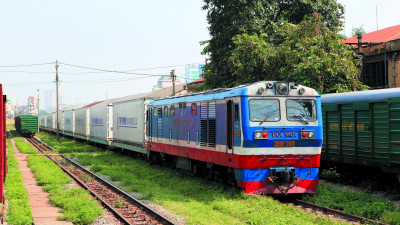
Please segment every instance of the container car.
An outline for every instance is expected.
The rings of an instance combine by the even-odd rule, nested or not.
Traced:
[[[90,132],[89,141],[106,145],[109,145],[113,138],[112,119],[112,104],[110,104],[106,101],[89,108],[90,126]]]
[[[46,114],[41,114],[43,115],[39,115],[39,119],[40,123],[39,125],[39,129],[44,129],[46,126]]]
[[[24,136],[31,137],[35,135],[35,133],[37,133],[39,128],[38,125],[38,116],[36,115],[21,115],[16,117],[15,118],[15,126],[16,130]]]
[[[153,92],[140,94],[129,96],[116,100],[113,104],[112,110],[113,118],[112,122],[113,140],[111,144],[114,147],[131,150],[137,152],[146,154],[148,153],[145,147],[146,140],[146,130],[145,117],[148,103],[153,99],[168,96],[172,94],[171,90],[167,89],[163,89]]]
[[[295,194],[304,193],[315,194],[318,183],[318,176],[322,139],[322,115],[320,97],[314,89],[287,82],[265,81],[229,89],[219,89],[198,93],[153,100],[147,106],[146,123],[147,141],[146,146],[149,151],[149,160],[154,161],[162,161],[169,165],[194,174],[203,174],[211,179],[226,180],[230,183],[234,183],[248,194]]]
[[[388,173],[400,174],[400,88],[387,89],[331,94],[323,95],[322,100],[324,131],[324,139],[322,151],[322,160],[329,162],[342,163],[345,165],[360,165],[372,167]]]
[[[74,117],[75,121],[74,126],[74,137],[81,138],[79,139],[89,140],[90,134],[90,113],[89,108],[96,105],[100,103],[100,101],[81,107],[74,110]]]
[[[47,113],[45,119],[46,117],[45,128],[46,130],[54,132],[55,131],[57,126],[57,122],[56,113],[54,112],[52,113]]]

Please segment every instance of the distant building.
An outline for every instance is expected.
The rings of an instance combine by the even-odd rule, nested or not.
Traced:
[[[6,111],[7,119],[13,119],[15,116],[15,114],[18,108],[17,109],[17,105],[16,98],[14,97],[7,96],[7,101],[6,99],[7,104],[6,107]]]
[[[191,82],[186,85],[187,91],[187,92],[191,93],[193,92],[197,92],[193,89],[196,87],[203,85],[205,80],[204,78],[201,78],[197,80]]]
[[[33,115],[37,114],[37,110],[36,101],[35,97],[31,96],[28,97],[27,106],[27,114],[32,115]]]
[[[56,97],[56,92],[53,90],[46,90],[45,92],[44,90],[44,95],[43,100],[44,110],[48,112],[52,112],[56,111],[57,104]],[[64,106],[65,109],[65,106],[64,99],[63,95],[59,95],[59,106],[61,110],[61,106]]]
[[[195,81],[201,78],[205,64],[190,64],[185,67],[185,83],[189,83],[193,81]]]
[[[164,88],[171,87],[173,86],[172,79],[170,75],[161,75],[157,82],[157,85],[153,87],[152,91],[156,91]],[[179,78],[176,78],[175,83],[176,86],[182,84],[182,81],[179,80]]]
[[[360,55],[361,61],[360,59],[361,69],[360,80],[365,84],[375,89],[380,88],[387,88],[400,87],[400,63],[399,59],[400,55],[400,25],[399,25],[349,38],[343,41],[345,43],[354,47],[356,52]]]
[[[44,110],[48,112],[53,112],[54,109],[55,111],[56,99],[56,98],[54,90],[46,90],[45,92],[44,90],[44,95],[43,100]]]

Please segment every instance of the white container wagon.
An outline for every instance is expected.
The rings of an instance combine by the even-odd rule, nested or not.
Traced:
[[[40,126],[39,127],[42,131],[46,126],[46,116],[44,113],[43,115],[39,115]]]
[[[89,140],[90,132],[90,114],[89,107],[91,107],[101,102],[96,102],[91,104],[90,104],[80,108],[75,109],[74,117],[75,119],[75,124],[74,137],[81,138],[79,139]]]
[[[98,143],[108,145],[110,144],[113,138],[112,119],[112,105],[111,101],[105,101],[89,108],[90,126],[90,134],[89,141]]]
[[[46,129],[50,131],[55,131],[56,127],[56,113],[52,112],[54,113],[50,113],[46,114],[45,130]]]
[[[126,149],[142,153],[147,154],[147,150],[145,148],[146,132],[145,119],[147,108],[147,103],[151,100],[155,98],[164,97],[168,96],[172,94],[172,88],[167,88],[154,92],[141,94],[129,96],[113,103],[113,121],[112,125],[113,133],[113,140],[111,146]],[[179,86],[183,88],[183,85]]]
[[[63,116],[63,120],[62,133],[67,136],[72,136],[74,135],[75,127],[75,110],[82,107],[83,106],[77,106],[69,108],[63,110],[62,112]]]

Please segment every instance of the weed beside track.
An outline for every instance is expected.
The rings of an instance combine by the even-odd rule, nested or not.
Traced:
[[[16,146],[21,153],[26,154],[36,154],[39,152],[34,148],[33,148],[31,144],[26,142],[25,139],[26,138],[14,136],[14,138]]]
[[[87,144],[82,142],[76,141],[72,139],[64,137],[60,137],[60,142],[58,142],[54,135],[44,132],[40,132],[42,133],[35,135],[44,141],[50,146],[55,149],[60,153],[84,152],[95,152],[100,150],[102,150],[98,148]]]

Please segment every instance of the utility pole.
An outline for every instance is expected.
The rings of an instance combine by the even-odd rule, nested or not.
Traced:
[[[38,127],[40,128],[40,115],[39,102],[40,104],[39,99],[39,89],[37,89],[38,95],[37,102],[37,106],[38,114],[37,112],[38,116]],[[40,129],[38,129],[38,134],[41,132],[39,131]]]
[[[55,65],[56,71],[56,103],[57,119],[57,141],[60,142],[59,129],[59,93],[58,88],[59,84],[58,71],[59,64],[58,66],[58,62],[56,59],[56,67]]]
[[[175,81],[176,77],[174,71],[175,70],[172,70],[170,76],[171,74],[172,79],[173,89],[173,96],[175,96]]]

